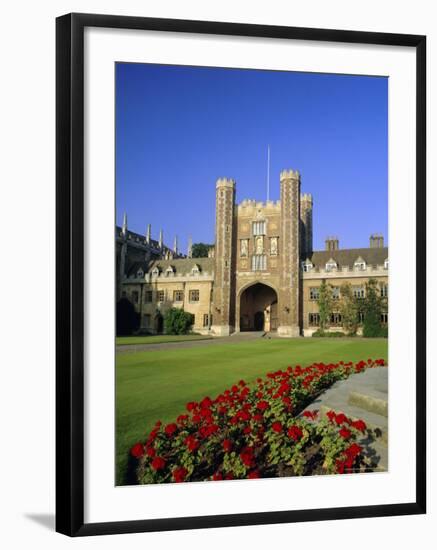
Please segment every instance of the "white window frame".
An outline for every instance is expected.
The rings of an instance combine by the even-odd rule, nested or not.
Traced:
[[[265,271],[267,268],[267,256],[266,254],[262,254],[260,255],[252,255],[251,266],[251,270],[254,271]]]
[[[252,224],[252,235],[255,236],[265,236],[266,234],[266,222],[267,221],[264,220],[260,221],[253,221]]]

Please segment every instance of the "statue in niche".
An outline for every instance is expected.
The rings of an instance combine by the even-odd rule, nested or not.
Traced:
[[[258,255],[263,254],[263,237],[261,236],[257,236],[255,242],[255,253]]]
[[[278,238],[276,237],[272,237],[270,240],[270,255],[275,256],[277,255],[278,251]]]
[[[247,257],[248,255],[248,243],[247,239],[242,239],[244,240],[241,240],[240,252],[240,256],[243,257]]]

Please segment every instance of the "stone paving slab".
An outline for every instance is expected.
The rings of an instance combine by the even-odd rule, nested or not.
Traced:
[[[351,375],[348,379],[337,382],[310,404],[306,409],[311,411],[318,410],[323,417],[329,410],[343,413],[354,420],[361,419],[366,423],[368,430],[366,436],[358,440],[359,444],[363,446],[365,455],[372,461],[375,471],[388,471],[388,431],[389,427],[388,418],[388,368],[382,367],[367,370],[362,373]],[[376,404],[376,400],[380,401],[377,406],[371,407]]]

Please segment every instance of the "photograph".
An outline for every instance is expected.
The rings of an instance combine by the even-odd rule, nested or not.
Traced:
[[[119,62],[115,64],[115,173],[116,435],[115,485],[242,480],[282,477],[348,474],[378,474],[389,470],[388,427],[388,297],[389,275],[388,226],[388,77]]]

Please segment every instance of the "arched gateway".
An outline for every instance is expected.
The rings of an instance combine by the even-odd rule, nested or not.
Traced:
[[[267,332],[277,330],[278,324],[278,304],[276,291],[271,287],[262,283],[255,283],[247,288],[240,294],[239,301],[239,311],[240,331],[263,331]]]

